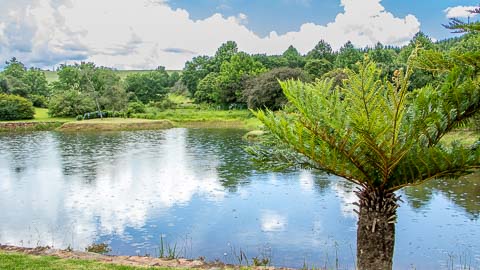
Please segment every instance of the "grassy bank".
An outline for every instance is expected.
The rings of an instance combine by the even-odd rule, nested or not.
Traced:
[[[247,110],[218,110],[210,109],[188,108],[183,108],[179,109],[155,110],[150,110],[146,113],[142,114],[135,114],[133,117],[147,119],[162,119],[169,120],[175,123],[176,126],[183,127],[216,127],[254,129],[258,128],[260,126],[260,122]]]
[[[173,122],[166,120],[151,120],[126,118],[107,118],[103,119],[96,119],[80,121],[74,121],[68,122],[62,125],[58,130],[65,131],[110,131],[133,130],[144,130],[163,129],[170,128],[174,127]]]
[[[9,270],[62,270],[85,270],[89,269],[94,270],[123,270],[156,269],[156,270],[163,269],[176,269],[174,268],[144,267],[139,267],[120,265],[100,262],[92,260],[72,259],[64,259],[52,256],[42,256],[5,252],[0,251],[0,269]]]

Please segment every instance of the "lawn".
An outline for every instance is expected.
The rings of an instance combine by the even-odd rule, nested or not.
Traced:
[[[5,270],[78,270],[137,270],[154,269],[159,270],[174,269],[176,268],[142,267],[137,267],[117,265],[99,262],[91,260],[69,259],[65,259],[49,256],[39,256],[16,253],[9,253],[0,251],[0,269]]]

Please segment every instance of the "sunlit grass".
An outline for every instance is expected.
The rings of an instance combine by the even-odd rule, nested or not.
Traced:
[[[7,270],[60,270],[126,270],[149,269],[163,270],[170,269],[174,269],[176,268],[142,267],[137,267],[117,265],[99,262],[91,260],[69,259],[65,259],[49,256],[38,256],[15,253],[0,252],[0,269]]]

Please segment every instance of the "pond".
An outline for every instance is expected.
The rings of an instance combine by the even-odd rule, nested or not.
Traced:
[[[256,169],[243,149],[246,144],[241,138],[245,131],[232,129],[193,129],[175,128],[170,130],[105,133],[74,133],[44,132],[0,134],[0,243],[22,246],[47,245],[62,248],[70,247],[80,250],[93,243],[108,243],[112,250],[110,254],[159,256],[162,241],[164,247],[176,247],[175,254],[192,258],[205,257],[207,261],[219,260],[230,263],[239,263],[240,253],[245,253],[250,263],[253,257],[268,257],[274,266],[301,267],[327,267],[342,269],[354,269],[356,246],[356,217],[352,203],[357,200],[352,191],[355,187],[340,178],[318,172],[303,170],[280,172],[263,171]],[[480,267],[480,174],[457,180],[438,180],[399,191],[404,201],[399,209],[394,262],[394,269],[449,269],[465,265],[473,269]]]

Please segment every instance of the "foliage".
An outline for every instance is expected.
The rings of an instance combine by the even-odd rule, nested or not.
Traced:
[[[304,70],[309,73],[312,77],[317,78],[319,78],[333,69],[333,66],[331,62],[324,58],[320,59],[311,59],[307,60]]]
[[[223,104],[223,105],[241,102],[243,85],[244,80],[248,78],[248,76],[255,76],[266,71],[266,69],[260,62],[256,61],[248,54],[241,52],[234,55],[229,62],[225,62],[222,64],[218,79],[218,90],[216,103]]]
[[[194,57],[191,61],[187,61],[183,70],[182,75],[182,81],[185,85],[192,96],[194,95],[197,89],[197,85],[199,81],[209,74],[212,70],[211,69],[212,64],[211,62],[211,58],[207,56],[197,56],[199,57]]]
[[[306,56],[307,60],[314,60],[312,59],[321,60],[323,59],[331,63],[335,62],[336,57],[332,50],[331,46],[326,42],[324,40],[320,40],[315,46],[312,50],[308,52]]]
[[[24,98],[19,96],[14,95],[2,94],[0,92],[0,120],[13,120],[32,119],[34,116],[34,109],[31,102]]]
[[[287,48],[287,50],[282,54],[283,58],[287,61],[287,66],[291,68],[302,68],[305,64],[305,60],[302,55],[298,52],[296,48],[291,45]]]
[[[480,150],[474,151],[455,145],[447,146],[439,144],[439,139],[458,123],[472,116],[473,112],[480,110],[480,89],[476,88],[471,74],[466,74],[453,70],[442,86],[436,89],[430,87],[422,88],[413,93],[408,92],[408,80],[411,70],[397,73],[394,82],[380,80],[380,72],[372,62],[364,62],[358,65],[359,73],[348,71],[348,79],[341,89],[332,87],[333,81],[328,79],[308,85],[298,81],[290,81],[281,83],[286,95],[296,109],[296,114],[281,113],[277,115],[270,112],[258,112],[257,116],[277,138],[287,144],[302,157],[301,161],[312,166],[343,177],[364,187],[373,187],[380,190],[393,191],[407,185],[415,184],[433,178],[467,173],[469,168],[479,167]],[[457,108],[456,112],[452,115],[452,108]],[[463,97],[460,101],[457,96]]]
[[[445,27],[449,29],[454,30],[454,33],[477,33],[477,35],[480,31],[480,21],[467,23],[457,18],[452,18],[449,23],[448,25],[444,25]],[[478,14],[480,14],[480,6],[478,7],[473,9],[469,11],[472,15],[472,17]]]
[[[53,117],[75,117],[78,115],[82,115],[88,112],[95,111],[96,107],[94,99],[89,95],[81,92],[77,90],[72,89],[59,93],[55,94],[51,99],[49,103],[49,115]]]
[[[149,73],[135,74],[128,75],[125,80],[126,86],[126,90],[129,92],[134,93],[137,98],[144,103],[147,103],[151,101],[158,101],[163,100],[166,96],[168,92],[169,83],[169,75],[163,67]]]
[[[202,103],[204,102],[209,103],[213,103],[219,100],[218,94],[220,93],[219,84],[219,74],[214,72],[210,73],[200,81],[198,85],[197,90],[194,95],[195,101],[198,103]]]
[[[44,97],[49,95],[48,83],[46,77],[45,73],[41,70],[37,68],[31,68],[27,71],[26,71],[23,77],[23,81],[26,86],[28,94],[31,95],[44,96]]]
[[[131,102],[129,103],[128,104],[128,112],[135,113],[145,113],[146,111],[146,107],[143,103],[139,102]]]
[[[31,101],[34,107],[45,108],[49,107],[48,106],[48,100],[45,96],[41,95],[31,94],[33,95],[29,95],[28,99]]]
[[[111,248],[109,248],[108,244],[103,243],[99,243],[99,244],[94,243],[89,246],[85,248],[85,251],[90,252],[102,254],[105,254],[111,251]]]
[[[89,107],[92,101],[97,110],[122,110],[126,108],[127,102],[129,96],[123,87],[119,76],[111,69],[103,67],[98,67],[91,63],[83,63],[71,65],[62,65],[58,71],[58,80],[52,83],[53,88],[52,99],[52,103],[62,99],[65,102],[73,102],[80,101],[81,97],[84,99],[82,105],[72,104],[59,105],[58,103],[49,107],[56,108],[52,115],[65,116],[74,116],[95,110]],[[57,110],[62,107],[67,110]],[[72,110],[67,109],[69,106]]]
[[[252,109],[267,108],[274,110],[280,109],[286,104],[287,100],[278,81],[282,81],[292,79],[306,81],[308,76],[299,68],[289,68],[285,67],[281,68],[275,69],[251,78],[246,82],[243,94],[247,102],[248,107]]]
[[[347,68],[354,69],[356,68],[355,64],[360,61],[362,60],[362,53],[354,47],[352,43],[349,41],[341,47],[337,56],[334,63],[334,67],[337,68]]]

